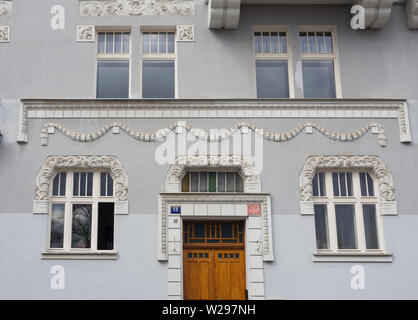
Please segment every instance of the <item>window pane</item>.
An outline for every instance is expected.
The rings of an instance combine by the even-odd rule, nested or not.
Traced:
[[[175,34],[173,33],[168,33],[168,53],[174,53],[175,51]]]
[[[272,32],[271,35],[271,53],[279,53],[279,49],[278,34],[277,32]]]
[[[98,61],[97,78],[97,98],[129,98],[129,61]]]
[[[366,174],[367,179],[368,191],[368,196],[374,196],[374,189],[373,180],[369,174]]]
[[[338,248],[341,249],[357,249],[356,237],[355,226],[354,205],[335,205],[335,209],[337,230]]]
[[[323,173],[319,173],[319,182],[320,196],[324,196],[326,195],[325,184],[325,174]]]
[[[347,190],[348,196],[353,196],[352,187],[352,174],[351,172],[347,172],[346,174],[347,186]]]
[[[102,172],[100,175],[101,179],[100,177],[100,195],[102,196],[106,196],[106,176],[107,174]]]
[[[313,192],[313,196],[319,196],[318,181],[318,174],[316,174],[313,179],[312,182]]]
[[[111,54],[113,54],[114,50],[113,52],[113,33],[106,33],[106,53]]]
[[[118,32],[119,33],[115,33],[115,51],[113,52],[117,53],[121,53],[122,51],[122,33]]]
[[[236,171],[235,175],[236,181],[236,192],[244,192],[243,183],[241,176]]]
[[[313,32],[309,32],[308,34],[308,38],[309,52],[311,53],[315,53],[317,52],[315,40],[315,33]]]
[[[216,192],[216,172],[209,172],[209,192]]]
[[[377,229],[376,218],[376,214],[375,205],[363,205],[363,214],[364,224],[366,243],[366,248],[369,249],[379,249]]]
[[[189,179],[190,175],[188,172],[184,177],[182,181],[182,192],[189,192],[190,188],[189,190]]]
[[[175,83],[174,76],[174,61],[143,61],[143,98],[174,98]]]
[[[225,176],[226,176],[224,172],[219,172],[218,175],[218,192],[225,192],[226,190]]]
[[[289,98],[289,91],[288,68],[288,61],[256,61],[256,72],[257,94],[258,98]]]
[[[79,194],[79,172],[74,172],[73,175],[73,196],[78,196]]]
[[[200,192],[207,192],[208,188],[208,173],[206,172],[200,172]]]
[[[280,38],[279,37],[280,45],[280,53],[287,53],[287,40],[286,33],[284,32],[282,32],[279,34]]]
[[[104,53],[105,51],[105,33],[99,33],[98,36],[98,51],[99,55],[100,53]]]
[[[151,53],[156,53],[154,54],[158,53],[158,33],[151,33]]]
[[[65,205],[63,204],[52,204],[51,217],[51,223],[50,244],[50,248],[63,248],[64,223],[65,209]]]
[[[227,179],[227,192],[234,192],[235,190],[235,173],[233,172],[228,172],[226,173]]]
[[[61,172],[60,175],[60,190],[59,192],[60,196],[65,196],[66,188],[66,172]]]
[[[86,194],[86,172],[81,172],[80,175],[80,196],[85,196]]]
[[[316,34],[317,38],[317,41],[318,53],[325,53],[325,49],[324,34],[323,32],[317,32]]]
[[[99,203],[98,214],[98,224],[97,247],[98,250],[113,250],[114,228],[114,203]]]
[[[232,222],[225,222],[221,223],[221,234],[222,238],[232,238]]]
[[[301,34],[300,32],[300,49],[302,53],[307,53],[308,51],[307,34],[306,32],[302,32]]]
[[[196,192],[200,191],[198,189],[199,173],[195,172],[192,172],[191,175],[191,192]]]
[[[147,54],[150,52],[150,34],[148,33],[143,33],[142,38],[142,53]]]
[[[130,33],[123,33],[123,53],[128,54],[130,51]]]
[[[338,173],[332,173],[333,182],[333,186],[334,196],[338,196],[340,195],[339,190],[339,186]]]
[[[359,174],[360,176],[360,182],[361,192],[361,196],[367,196],[367,187],[366,182],[365,173],[361,173]]]
[[[92,204],[73,204],[72,221],[72,233],[71,248],[91,248],[91,230],[92,208]]]
[[[340,183],[340,188],[341,194],[339,195],[343,196],[347,196],[346,183],[346,174],[344,173],[339,173]]]
[[[331,32],[326,32],[325,35],[325,41],[326,53],[332,53],[333,51],[332,34]]]
[[[93,182],[93,174],[94,173],[90,172],[88,173],[87,174],[87,196],[92,196]]]
[[[167,38],[167,34],[165,33],[160,33],[159,36],[159,53],[161,54],[165,54],[167,50],[166,45]]]
[[[317,249],[328,249],[328,235],[327,216],[326,205],[314,205],[315,217],[315,223],[316,237]]]
[[[335,84],[334,67],[333,61],[302,61],[302,72],[303,82],[304,98],[336,98]]]
[[[59,178],[60,174],[58,172],[53,180],[53,182],[52,195],[54,196],[58,196],[59,188]]]
[[[270,37],[269,32],[263,32],[263,39],[262,37],[263,45],[263,53],[270,53]]]
[[[261,37],[261,33],[259,32],[255,32],[254,35],[254,43],[255,53],[261,53],[262,51],[261,44],[262,46]]]
[[[113,179],[111,175],[109,174],[107,174],[108,179],[107,186],[107,196],[113,196]]]

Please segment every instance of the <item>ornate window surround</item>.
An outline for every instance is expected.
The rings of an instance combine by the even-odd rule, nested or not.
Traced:
[[[315,174],[318,169],[370,169],[376,177],[376,181],[379,188],[380,209],[381,215],[397,215],[397,206],[395,198],[394,184],[392,174],[380,158],[374,155],[329,155],[327,156],[310,156],[306,161],[300,175],[300,203],[302,215],[314,215],[314,206],[312,180]]]
[[[50,199],[50,188],[54,174],[57,170],[76,169],[108,170],[114,180],[115,214],[128,214],[128,176],[126,171],[122,166],[119,160],[114,156],[77,156],[69,155],[67,156],[60,155],[56,156],[49,156],[43,163],[37,174],[36,181],[33,205],[33,213],[38,214],[48,214]]]

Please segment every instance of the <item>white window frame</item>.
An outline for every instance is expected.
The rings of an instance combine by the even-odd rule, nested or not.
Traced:
[[[52,193],[53,185],[51,182],[48,221],[47,236],[47,243],[46,248],[49,253],[60,253],[64,252],[89,253],[101,252],[108,253],[114,252],[115,248],[115,231],[113,234],[113,238],[114,250],[97,250],[98,224],[98,204],[106,202],[109,203],[116,203],[114,196],[100,196],[100,173],[103,172],[109,173],[105,170],[74,169],[76,170],[67,170],[57,171],[54,177],[61,172],[67,172],[66,183],[66,187],[65,196],[53,196]],[[72,230],[72,208],[73,204],[92,204],[91,239],[91,248],[71,248]],[[52,208],[53,204],[64,204],[65,208],[64,223],[63,248],[50,248],[51,232]],[[73,196],[73,172],[93,172],[93,191],[92,196]]]
[[[335,82],[336,98],[338,99],[342,98],[342,92],[340,71],[339,60],[338,42],[337,35],[337,26],[321,25],[302,25],[298,27],[297,35],[299,50],[299,59],[298,63],[300,63],[300,76],[302,79],[301,85],[302,85],[301,89],[303,92],[302,61],[306,60],[311,61],[311,60],[326,61],[333,61],[334,67],[334,78]],[[300,47],[300,32],[330,32],[332,36],[333,52],[331,53],[303,53]]]
[[[386,250],[383,227],[383,221],[380,210],[378,190],[378,186],[376,182],[376,178],[372,172],[367,170],[320,170],[315,173],[325,172],[325,196],[313,196],[314,205],[325,205],[328,230],[328,239],[329,249],[316,249],[317,254],[351,254],[355,253],[362,254],[385,254]],[[354,205],[355,213],[355,227],[357,243],[357,249],[339,249],[338,247],[335,208],[337,204],[343,204]],[[365,204],[375,205],[377,234],[379,249],[368,249],[367,250],[362,207]],[[334,196],[332,174],[334,172],[352,172],[352,184],[353,196]],[[374,196],[361,196],[360,177],[360,172],[367,172],[373,180]]]
[[[97,98],[97,94],[98,68],[98,61],[129,61],[129,80],[128,99],[132,98],[131,97],[132,71],[132,33],[130,28],[122,27],[114,27],[110,28],[96,28],[96,44],[95,48],[96,50],[95,73],[94,96],[96,100],[101,98]],[[100,54],[98,49],[99,47],[99,33],[129,33],[130,41],[129,53],[127,54],[122,53],[118,54],[114,54],[104,53]],[[105,49],[106,51],[106,44]]]
[[[256,61],[287,61],[288,67],[288,78],[289,98],[295,98],[294,77],[292,57],[292,49],[290,45],[290,27],[281,25],[257,25],[253,26],[252,35],[252,43],[254,58],[254,70],[256,90],[256,95],[258,99],[257,91],[258,93],[256,74]],[[254,32],[271,32],[286,33],[286,37],[287,53],[256,53],[255,49]]]
[[[174,98],[171,99],[178,99],[178,78],[177,55],[177,34],[176,27],[142,27],[140,33],[140,97],[143,98],[143,61],[157,61],[155,60],[163,61],[174,61]],[[153,53],[143,54],[143,33],[151,33],[156,32],[174,33],[174,53],[168,53],[164,54],[156,53],[158,54]]]

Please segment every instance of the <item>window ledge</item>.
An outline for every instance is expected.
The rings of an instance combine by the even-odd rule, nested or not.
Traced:
[[[89,251],[46,251],[41,253],[41,258],[45,260],[116,260],[118,257],[118,253],[115,251],[97,251],[93,252]]]
[[[377,252],[344,252],[333,253],[329,252],[314,252],[312,255],[312,261],[315,262],[393,262],[393,257],[391,253]]]

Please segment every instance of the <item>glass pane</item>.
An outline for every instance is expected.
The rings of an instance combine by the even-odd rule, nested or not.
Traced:
[[[88,173],[87,174],[87,196],[92,196],[93,182],[93,174],[94,173],[90,172]]]
[[[216,192],[216,172],[209,172],[209,192]]]
[[[302,61],[302,72],[303,82],[304,98],[335,98],[336,96],[335,82],[334,69],[334,64],[332,60],[328,61]]]
[[[234,192],[235,190],[235,173],[233,172],[228,172],[226,173],[227,181],[227,192]]]
[[[255,53],[261,53],[262,51],[261,45],[262,45],[261,37],[261,33],[259,32],[255,32],[254,35],[254,45]]]
[[[256,72],[257,94],[257,98],[289,98],[289,91],[288,68],[288,61],[283,61],[278,60],[274,61],[256,61]]]
[[[158,33],[151,33],[151,53],[153,53],[157,54],[158,52]]]
[[[143,98],[174,98],[175,94],[174,61],[143,61],[143,76],[142,78],[143,82]]]
[[[368,196],[374,196],[374,189],[373,180],[369,174],[366,174],[368,187]]]
[[[194,224],[194,237],[197,238],[205,238],[205,223],[204,223],[199,222]]]
[[[208,176],[207,172],[200,172],[200,192],[207,192],[208,188]]]
[[[236,177],[236,192],[244,192],[243,183],[243,181],[240,175],[238,174],[240,173],[235,173]]]
[[[129,61],[98,61],[97,88],[97,98],[129,98]]]
[[[356,249],[357,247],[356,239],[355,222],[354,209],[354,205],[335,205],[335,209],[337,230],[338,248],[341,249]]]
[[[60,174],[58,173],[53,180],[53,184],[52,193],[53,196],[58,196],[59,188],[59,178]]]
[[[81,172],[80,175],[80,196],[85,196],[86,194],[86,172]]]
[[[302,32],[301,34],[300,32],[300,49],[302,53],[307,53],[308,51],[307,37],[307,33],[306,32]]]
[[[142,38],[142,53],[147,54],[150,52],[150,34],[148,33],[143,33]]]
[[[111,54],[113,54],[114,50],[113,52],[113,33],[109,32],[111,33],[106,33],[106,53]]]
[[[105,33],[99,33],[98,36],[98,53],[101,54],[105,52]]]
[[[167,50],[166,45],[167,38],[167,34],[165,33],[160,33],[159,36],[159,53],[161,54],[165,54]]]
[[[316,174],[313,179],[312,182],[313,192],[313,196],[319,196],[318,183],[318,174]]]
[[[73,196],[78,196],[79,194],[79,174],[78,172],[74,172],[73,175]]]
[[[190,191],[189,186],[189,176],[190,176],[188,172],[184,177],[182,181],[182,192],[188,192]]]
[[[340,188],[341,194],[339,195],[343,196],[347,196],[346,183],[346,174],[344,173],[339,173],[340,183]]]
[[[347,190],[348,196],[353,196],[352,187],[352,174],[351,172],[347,172],[346,174],[347,184]]]
[[[316,33],[317,39],[318,54],[319,53],[325,53],[325,46],[324,33],[322,32],[318,32]]]
[[[117,53],[121,53],[122,51],[122,33],[118,32],[119,33],[115,33],[115,51],[113,52]]]
[[[191,192],[199,192],[198,187],[199,177],[199,173],[195,172],[192,172],[191,175]]]
[[[325,174],[323,173],[319,173],[319,182],[320,196],[324,196],[326,195],[325,184]]]
[[[361,173],[359,174],[360,176],[360,182],[361,192],[361,196],[367,196],[367,187],[366,182],[365,173]]]
[[[328,249],[328,231],[327,220],[326,205],[314,205],[315,217],[315,221],[316,239],[317,249]]]
[[[64,223],[65,209],[65,205],[63,204],[52,204],[51,217],[51,223],[50,244],[50,248],[63,248]]]
[[[379,249],[377,229],[376,218],[376,214],[375,205],[363,205],[363,214],[364,224],[366,243],[366,248],[369,249]]]
[[[325,43],[326,53],[332,53],[333,51],[332,34],[331,32],[326,32],[325,35]]]
[[[92,204],[73,204],[72,221],[72,233],[71,248],[91,248],[91,231],[92,209]]]
[[[222,238],[231,238],[233,237],[232,232],[232,222],[223,222],[221,225],[221,230]]]
[[[282,32],[279,34],[280,38],[279,36],[280,46],[280,53],[287,53],[287,40],[286,33],[284,32]]]
[[[123,53],[126,54],[130,53],[130,33],[123,33]]]
[[[279,49],[278,34],[277,32],[272,32],[271,35],[271,53],[279,53]]]
[[[332,173],[333,182],[333,186],[334,196],[338,196],[340,195],[339,190],[339,186],[338,173]]]
[[[269,32],[263,32],[262,36],[263,46],[263,53],[270,53],[270,36]]]
[[[100,195],[102,196],[106,196],[106,178],[107,174],[102,172],[100,175],[101,179],[100,177]]]
[[[168,53],[174,53],[175,51],[175,34],[173,33],[168,33]]]
[[[111,175],[109,174],[107,174],[108,178],[107,191],[107,196],[113,196],[113,179]]]
[[[311,53],[315,53],[317,52],[315,40],[315,33],[313,32],[309,32],[308,34],[308,38],[309,52]]]
[[[61,174],[60,172],[60,190],[59,192],[60,196],[65,196],[66,188],[66,172],[62,172]]]
[[[225,177],[225,173],[223,172],[219,172],[218,175],[218,192],[225,192],[226,190]]]
[[[97,250],[113,250],[114,228],[114,203],[99,203],[98,208],[98,215],[97,238]]]

